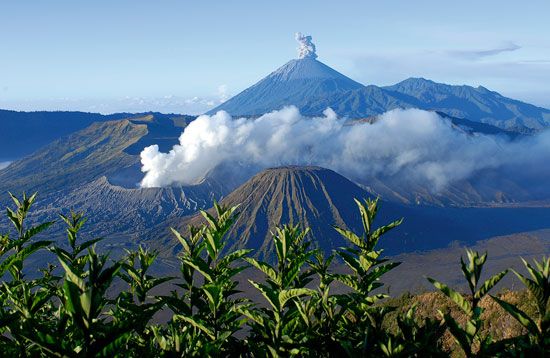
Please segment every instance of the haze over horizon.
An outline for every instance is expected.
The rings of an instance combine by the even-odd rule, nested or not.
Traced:
[[[550,80],[550,25],[546,19],[550,4],[544,1],[532,1],[529,7],[510,1],[463,2],[454,4],[444,4],[434,1],[387,3],[353,1],[345,6],[331,3],[320,5],[310,0],[297,4],[286,1],[270,4],[249,1],[192,3],[165,1],[161,7],[152,2],[136,1],[101,2],[102,6],[60,0],[43,3],[37,2],[3,3],[0,17],[0,108],[20,110],[78,110],[106,113],[156,111],[195,114],[208,110],[244,89],[297,55],[293,34],[300,31],[313,37],[320,60],[362,84],[390,85],[410,77],[420,77],[451,84],[481,85],[506,96],[549,108],[548,84]]]

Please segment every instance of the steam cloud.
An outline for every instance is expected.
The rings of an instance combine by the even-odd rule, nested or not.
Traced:
[[[327,109],[322,117],[310,118],[302,116],[296,107],[287,107],[255,119],[233,118],[223,110],[212,116],[202,115],[185,128],[179,139],[179,145],[175,145],[169,153],[160,153],[157,145],[148,146],[141,152],[142,171],[146,173],[141,185],[145,187],[159,187],[175,184],[196,184],[221,163],[238,163],[242,166],[259,169],[281,165],[316,165],[332,169],[358,182],[368,183],[369,178],[390,178],[411,184],[420,183],[437,191],[458,180],[465,179],[483,169],[503,167],[516,168],[519,164],[527,168],[537,168],[537,175],[550,175],[543,172],[550,161],[550,131],[534,137],[513,141],[498,136],[480,135],[470,135],[435,113],[416,109],[390,111],[382,115],[373,124],[365,123],[351,125],[343,119],[338,118],[334,111]]]
[[[318,57],[316,53],[316,48],[312,41],[312,36],[306,36],[299,32],[294,35],[297,42],[298,40],[299,46],[298,50],[299,58],[300,59],[308,58],[312,59],[316,59]]]

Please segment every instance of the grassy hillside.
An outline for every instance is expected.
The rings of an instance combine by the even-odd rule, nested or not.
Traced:
[[[32,155],[12,164],[8,170],[0,171],[0,192],[10,191],[19,192],[24,190],[31,191],[39,190],[44,193],[62,189],[89,182],[120,169],[129,167],[139,162],[137,157],[127,154],[123,151],[147,134],[147,126],[143,124],[135,124],[128,120],[120,120],[95,123],[83,130],[53,142]]]
[[[459,322],[463,324],[467,321],[467,317],[453,301],[440,292],[428,292],[419,294],[405,294],[401,297],[388,299],[384,304],[395,310],[387,315],[384,320],[384,326],[392,332],[399,333],[397,322],[399,316],[404,314],[414,307],[415,311],[415,319],[420,320],[426,318],[437,319],[441,316],[438,311],[449,312]],[[480,307],[484,310],[481,316],[482,324],[480,335],[485,336],[491,336],[496,342],[511,339],[527,333],[526,329],[492,298],[486,297],[481,300]],[[527,290],[505,291],[499,293],[495,296],[516,306],[530,316],[536,316],[537,309]],[[450,331],[446,331],[440,339],[442,350],[454,357],[463,357],[464,355]]]
[[[84,129],[95,123],[150,116],[167,121],[174,121],[175,126],[180,126],[195,118],[194,116],[154,113],[135,114],[127,113],[118,113],[107,115],[102,115],[98,113],[92,113],[69,111],[41,111],[25,112],[5,110],[0,110],[0,162],[17,160],[31,154],[56,140]]]

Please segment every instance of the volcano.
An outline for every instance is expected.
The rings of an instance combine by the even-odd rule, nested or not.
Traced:
[[[329,107],[342,117],[353,119],[361,119],[375,116],[396,108],[414,108],[437,111],[450,116],[491,125],[510,131],[527,134],[546,128],[550,123],[550,110],[505,97],[483,87],[473,87],[465,85],[449,85],[435,82],[421,78],[410,78],[392,86],[380,87],[373,85],[365,86],[344,75],[319,61],[310,37],[298,35],[297,39],[300,44],[299,58],[290,61],[258,82],[207,113],[212,114],[222,110],[234,116],[255,117],[291,105],[296,106],[304,116],[321,116],[324,110]]]
[[[361,219],[354,199],[363,200],[374,196],[338,173],[328,169],[312,166],[287,166],[267,169],[259,173],[224,198],[220,204],[227,206],[238,206],[236,221],[227,234],[228,241],[227,250],[244,248],[253,249],[255,256],[269,259],[273,257],[274,251],[272,236],[275,227],[285,224],[292,224],[311,229],[308,238],[314,246],[328,255],[335,249],[349,244],[334,230],[333,225],[351,230],[360,235],[363,231]],[[397,203],[380,200],[378,214],[374,223],[375,228],[404,217],[403,224],[389,232],[380,242],[379,248],[383,248],[388,255],[446,247],[452,243],[471,244],[488,237],[547,227],[550,212],[545,209],[521,210],[478,208],[454,208],[401,205]],[[147,243],[160,251],[163,257],[172,257],[182,249],[178,241],[171,235],[169,227],[175,228],[184,235],[188,235],[188,225],[198,226],[206,223],[201,213],[181,218],[174,217],[145,232],[143,236]],[[208,209],[210,213],[214,214],[214,209]]]
[[[209,112],[211,114],[223,110],[235,116],[255,116],[279,109],[287,105],[295,105],[299,108],[305,108],[313,98],[327,98],[353,90],[362,88],[363,85],[349,78],[314,58],[303,58],[290,61],[257,83]]]
[[[257,255],[263,257],[271,257],[273,249],[271,234],[276,226],[287,224],[294,224],[310,229],[310,238],[315,246],[329,254],[333,249],[348,245],[334,229],[333,225],[361,233],[362,223],[354,199],[362,200],[373,196],[343,176],[331,170],[313,166],[286,166],[267,169],[256,175],[221,201],[222,206],[239,206],[237,219],[228,235],[231,249],[246,248],[253,248]],[[412,209],[398,204],[383,202],[381,210],[375,224],[380,225],[385,224],[404,216],[408,219],[417,216]],[[199,214],[170,224],[184,232],[189,225],[199,226],[203,221],[203,217]],[[407,240],[406,235],[390,235],[383,245],[392,251],[397,251]],[[399,227],[394,233],[404,234]]]

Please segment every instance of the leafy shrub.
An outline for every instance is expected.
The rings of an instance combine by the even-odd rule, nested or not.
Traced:
[[[229,251],[226,234],[235,220],[238,209],[215,205],[215,216],[202,211],[206,224],[200,227],[190,227],[187,236],[172,230],[182,248],[179,256],[179,275],[175,277],[157,277],[150,273],[158,254],[141,246],[118,259],[97,253],[96,245],[101,239],[82,241],[80,231],[86,221],[81,212],[59,217],[67,225],[67,244],[61,245],[35,238],[54,223],[48,222],[27,228],[25,220],[36,197],[23,195],[21,199],[11,196],[16,209],[7,209],[7,216],[15,228],[16,236],[0,235],[0,274],[3,280],[0,289],[0,356],[65,356],[69,357],[116,356],[142,357],[155,356],[177,357],[190,356],[323,356],[430,357],[461,353],[468,357],[489,356],[544,356],[550,347],[550,259],[524,264],[530,277],[515,273],[527,288],[526,295],[537,312],[488,293],[508,272],[504,270],[483,282],[479,282],[487,256],[467,250],[467,262],[461,259],[461,267],[470,291],[467,296],[438,281],[428,279],[453,305],[436,301],[439,315],[430,315],[418,309],[421,296],[406,296],[394,300],[381,293],[383,275],[399,264],[385,259],[377,245],[382,236],[399,225],[401,220],[376,228],[372,226],[379,208],[377,200],[355,201],[364,227],[360,234],[341,228],[334,228],[350,244],[327,257],[311,247],[307,230],[287,225],[277,228],[273,234],[275,257],[264,261],[254,258],[251,250]],[[483,313],[490,299],[523,327],[523,332],[497,341],[485,328],[487,315]],[[25,260],[40,250],[48,250],[57,256],[58,264],[41,269],[41,277],[29,279],[25,276]],[[245,270],[257,270],[264,276],[264,280],[248,280],[263,299],[255,301],[239,290],[239,276]],[[454,352],[447,351],[443,338],[450,333],[458,343]],[[154,317],[162,313],[171,316],[165,324],[158,324]],[[152,290],[160,288],[174,287],[169,294],[155,295]],[[333,272],[335,259],[346,266],[345,272]]]

